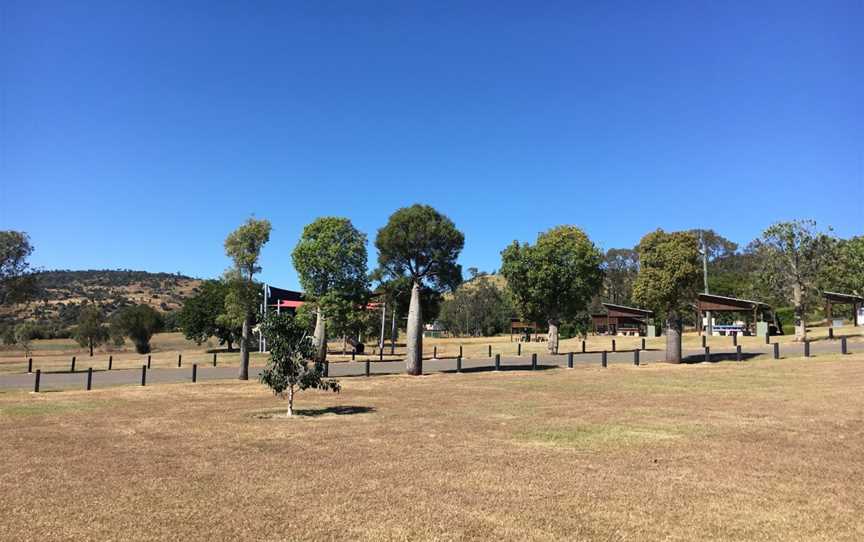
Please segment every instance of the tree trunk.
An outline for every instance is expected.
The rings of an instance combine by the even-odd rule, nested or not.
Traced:
[[[239,380],[248,380],[249,358],[249,351],[248,347],[251,317],[247,314],[244,319],[242,327],[242,333],[240,343],[240,357]]]
[[[293,409],[294,393],[294,389],[293,385],[289,385],[286,390],[287,396],[288,407],[287,408],[287,417],[292,417],[294,412]]]
[[[233,351],[233,342],[232,340],[228,340],[227,343],[228,350],[229,352]]]
[[[415,281],[412,287],[407,325],[407,340],[406,373],[412,375],[422,375],[422,314],[420,300],[420,283]]]
[[[392,313],[391,322],[391,343],[390,348],[391,350],[390,354],[393,355],[395,354],[395,344],[398,337],[398,333],[396,315],[396,306],[394,302]]]
[[[802,289],[800,284],[795,284],[793,287],[794,315],[795,321],[795,342],[803,342],[806,338],[806,330],[804,310],[802,299]]]
[[[326,360],[327,350],[326,327],[326,320],[320,305],[316,310],[316,323],[314,333],[314,339],[316,362],[323,362]]]
[[[673,363],[680,363],[682,360],[682,323],[680,318],[676,314],[666,318],[666,362]]]
[[[556,320],[548,320],[548,328],[549,326],[548,334],[547,349],[550,354],[557,355],[559,347],[559,322]]]

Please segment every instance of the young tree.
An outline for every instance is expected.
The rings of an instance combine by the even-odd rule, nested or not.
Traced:
[[[640,268],[634,287],[634,300],[639,304],[654,311],[656,316],[665,320],[666,348],[666,362],[680,363],[682,356],[682,318],[685,313],[692,310],[692,304],[702,280],[702,270],[698,240],[689,232],[674,232],[668,233],[659,229],[644,236],[637,248],[640,260]]]
[[[231,291],[226,300],[227,319],[234,320],[239,316],[242,321],[240,345],[241,355],[239,374],[241,380],[248,380],[250,331],[253,315],[256,309],[257,293],[253,291],[254,285],[253,276],[262,269],[258,264],[262,247],[269,241],[271,226],[270,221],[251,218],[227,237],[224,244],[227,254],[234,262],[233,275],[235,279],[230,281]],[[229,321],[223,318],[223,322]]]
[[[260,381],[272,389],[275,395],[286,397],[288,402],[287,416],[293,416],[293,408],[295,389],[303,390],[312,388],[336,392],[340,390],[339,384],[334,380],[323,378],[324,363],[314,361],[315,348],[303,325],[296,322],[293,316],[286,314],[267,313],[261,326],[270,350],[270,359],[260,375]]]
[[[38,332],[37,326],[31,322],[24,322],[14,326],[14,341],[24,352],[24,357],[30,357],[32,341]]]
[[[79,345],[89,348],[89,353],[91,357],[94,355],[94,348],[106,342],[109,338],[109,332],[105,324],[105,318],[100,308],[94,305],[89,305],[82,308],[79,314],[78,324],[75,330],[74,336]]]
[[[220,280],[207,280],[202,283],[197,293],[185,300],[179,315],[179,325],[186,338],[194,341],[200,345],[211,337],[216,337],[221,345],[226,344],[229,350],[233,350],[233,345],[241,335],[243,325],[237,326],[225,318],[226,310],[225,306],[229,291],[229,286],[227,282]]]
[[[810,294],[815,292],[824,276],[822,270],[829,265],[835,253],[835,244],[833,238],[827,234],[817,230],[815,220],[797,220],[795,221],[775,223],[763,232],[762,237],[754,242],[754,247],[759,259],[761,276],[766,285],[780,297],[792,302],[794,307],[795,331],[795,341],[802,341],[806,339],[806,321],[807,299]]]
[[[34,250],[26,233],[12,230],[0,231],[0,305],[17,303],[28,300],[35,291],[35,281],[30,271],[30,267],[27,259]]]
[[[148,305],[130,305],[119,310],[113,317],[114,336],[127,336],[133,341],[137,353],[144,354],[151,352],[150,342],[152,335],[162,330],[163,322],[161,314]]]
[[[501,273],[506,279],[522,317],[534,321],[547,321],[549,329],[547,349],[550,353],[557,354],[559,346],[559,326],[562,320],[574,318],[589,305],[592,297],[598,293],[602,285],[603,273],[601,267],[603,256],[581,228],[574,226],[559,226],[538,235],[535,245],[515,241],[503,251]]]
[[[375,243],[379,253],[378,261],[381,268],[388,277],[395,279],[406,277],[411,283],[411,294],[408,312],[406,372],[412,375],[422,375],[422,337],[423,317],[421,305],[421,290],[425,287],[438,292],[456,287],[461,281],[461,267],[455,262],[464,244],[464,237],[451,220],[429,206],[416,204],[410,207],[402,208],[393,213],[384,227],[379,229]]]
[[[316,303],[316,320],[314,340],[316,351],[316,361],[322,362],[326,359],[327,347],[327,318],[337,318],[337,326],[344,329],[353,318],[352,307],[363,307],[368,299],[369,281],[366,270],[367,261],[366,236],[355,228],[347,218],[321,217],[306,226],[292,254],[293,262],[306,296]]]

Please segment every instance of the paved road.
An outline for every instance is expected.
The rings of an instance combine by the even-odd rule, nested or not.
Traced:
[[[84,371],[42,373],[40,377],[40,391],[48,391],[66,389],[85,389],[88,372]],[[101,370],[93,372],[92,385],[94,389],[123,385],[141,385],[142,369],[120,369],[111,371]],[[178,368],[156,368],[146,371],[146,384],[191,382],[192,366]],[[237,377],[237,366],[211,367],[202,365],[197,368],[197,379],[201,381],[233,379]],[[329,364],[330,377],[364,376],[366,369],[366,362],[341,362]],[[0,375],[0,389],[22,389],[33,390],[35,374]],[[370,374],[398,374],[404,372],[404,362],[400,361],[369,362]],[[531,355],[501,357],[501,370],[531,370]],[[456,359],[424,360],[424,373],[457,371]],[[466,372],[494,370],[494,360],[489,358],[474,358],[462,360],[462,370]],[[812,342],[810,346],[812,355],[840,353],[840,340]],[[567,366],[568,356],[564,354],[558,356],[538,355],[538,369]],[[574,365],[601,365],[602,352],[574,353]],[[711,361],[736,360],[735,348],[730,346],[711,347]],[[607,353],[607,363],[612,364],[634,363],[633,351]],[[780,347],[780,357],[803,357],[804,344],[785,344]],[[648,350],[639,352],[640,364],[646,364],[661,361],[664,356],[663,350]],[[764,345],[758,348],[751,347],[741,355],[744,360],[763,354],[772,354],[773,346]],[[704,350],[690,350],[685,352],[687,362],[704,362]],[[864,353],[864,342],[847,342],[848,353]],[[261,368],[250,368],[250,379],[257,379]]]

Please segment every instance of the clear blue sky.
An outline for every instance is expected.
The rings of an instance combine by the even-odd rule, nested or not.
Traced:
[[[229,265],[222,248],[223,237],[250,215],[271,219],[275,231],[263,254],[264,280],[288,287],[298,286],[289,255],[304,224],[323,214],[346,216],[370,236],[370,265],[375,263],[374,234],[396,207],[428,202],[451,217],[467,237],[461,264],[488,270],[499,268],[499,251],[513,239],[533,240],[538,232],[560,223],[580,224],[601,248],[633,246],[648,230],[706,227],[744,244],[776,220],[810,217],[846,236],[864,233],[864,4],[860,0],[817,2],[370,2],[53,2],[0,0],[0,228],[29,231],[36,248],[31,262],[46,268],[128,268],[216,277]]]

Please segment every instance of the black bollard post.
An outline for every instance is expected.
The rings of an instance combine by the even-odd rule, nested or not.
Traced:
[[[456,364],[456,369],[457,373],[461,373],[462,369],[462,358],[461,354],[457,357]]]
[[[537,362],[537,355],[536,353],[532,353],[531,369],[535,371],[538,367]]]
[[[704,349],[707,345],[707,339],[705,335],[702,335],[701,338],[701,344]]]
[[[834,332],[833,327],[829,327],[828,334],[828,338],[830,339],[834,339]]]
[[[433,359],[438,359],[437,352],[437,345],[433,347]]]
[[[329,360],[325,360],[323,364],[323,374],[324,378],[329,377]]]
[[[213,353],[213,357],[212,362],[213,367],[216,367],[217,365],[217,353]]]
[[[146,365],[142,365],[141,382],[141,386],[145,386],[146,384],[146,375],[147,367]]]
[[[108,365],[108,369],[109,371],[112,370],[113,364],[113,355],[109,355]]]
[[[151,355],[148,355],[147,358],[147,364],[146,366],[149,370],[151,367]]]
[[[88,367],[87,373],[86,386],[86,390],[89,391],[92,389],[92,376],[93,372],[92,367]]]
[[[709,362],[711,361],[710,352],[710,347],[707,347],[707,345],[704,349],[704,354],[705,358],[704,359],[705,362]]]
[[[521,356],[521,350],[522,350],[521,346],[521,342],[517,343],[517,356]]]
[[[573,352],[569,352],[568,355],[568,360],[567,364],[568,368],[572,369],[573,367],[574,356]]]
[[[368,377],[370,376],[370,361],[367,359],[365,362],[365,376]]]
[[[71,360],[71,372],[75,372],[76,357],[74,355]]]
[[[605,349],[602,353],[601,362],[601,366],[604,368],[608,367],[607,366],[607,352]]]
[[[616,352],[616,339],[612,339],[612,349],[611,347],[612,352]]]
[[[488,347],[488,357],[492,358],[492,347],[490,344]]]
[[[463,355],[463,348],[461,344],[460,344],[459,348],[459,352],[458,357],[461,359]]]
[[[848,337],[845,336],[841,337],[841,354],[845,355],[848,353],[847,348],[847,338]]]
[[[494,366],[496,371],[500,371],[500,354],[496,353],[494,357]]]
[[[586,342],[587,341],[583,340],[581,342],[582,353],[586,353]]]
[[[810,341],[805,339],[804,344],[804,356],[806,357],[810,357]]]
[[[182,366],[182,354],[178,354],[178,358],[177,365],[178,368]]]
[[[770,335],[771,334],[767,333],[765,335],[765,345],[770,344]]]
[[[356,351],[355,349],[351,354],[351,361],[355,361]]]
[[[780,357],[780,347],[779,343],[774,343],[773,346],[773,359],[779,359]]]
[[[192,382],[195,383],[197,382],[197,364],[194,364],[193,362],[192,371]]]
[[[646,340],[647,339],[643,338],[641,340],[641,350],[646,350]]]
[[[633,355],[633,362],[635,366],[639,366],[640,364],[640,359],[639,350],[634,350]]]
[[[379,361],[383,361],[383,348],[382,348],[380,349],[379,350]],[[422,358],[422,353],[421,355],[421,360]]]
[[[27,373],[30,374],[34,371],[32,371],[33,362],[32,357],[28,359],[28,368]]]
[[[34,385],[34,392],[37,393],[39,392],[40,388],[41,373],[41,369],[37,369],[35,374]]]
[[[733,342],[733,346],[737,346],[738,344],[737,336],[737,332],[733,332],[732,335]]]
[[[742,360],[742,352],[741,347],[740,345],[736,345],[736,361],[741,362]]]

